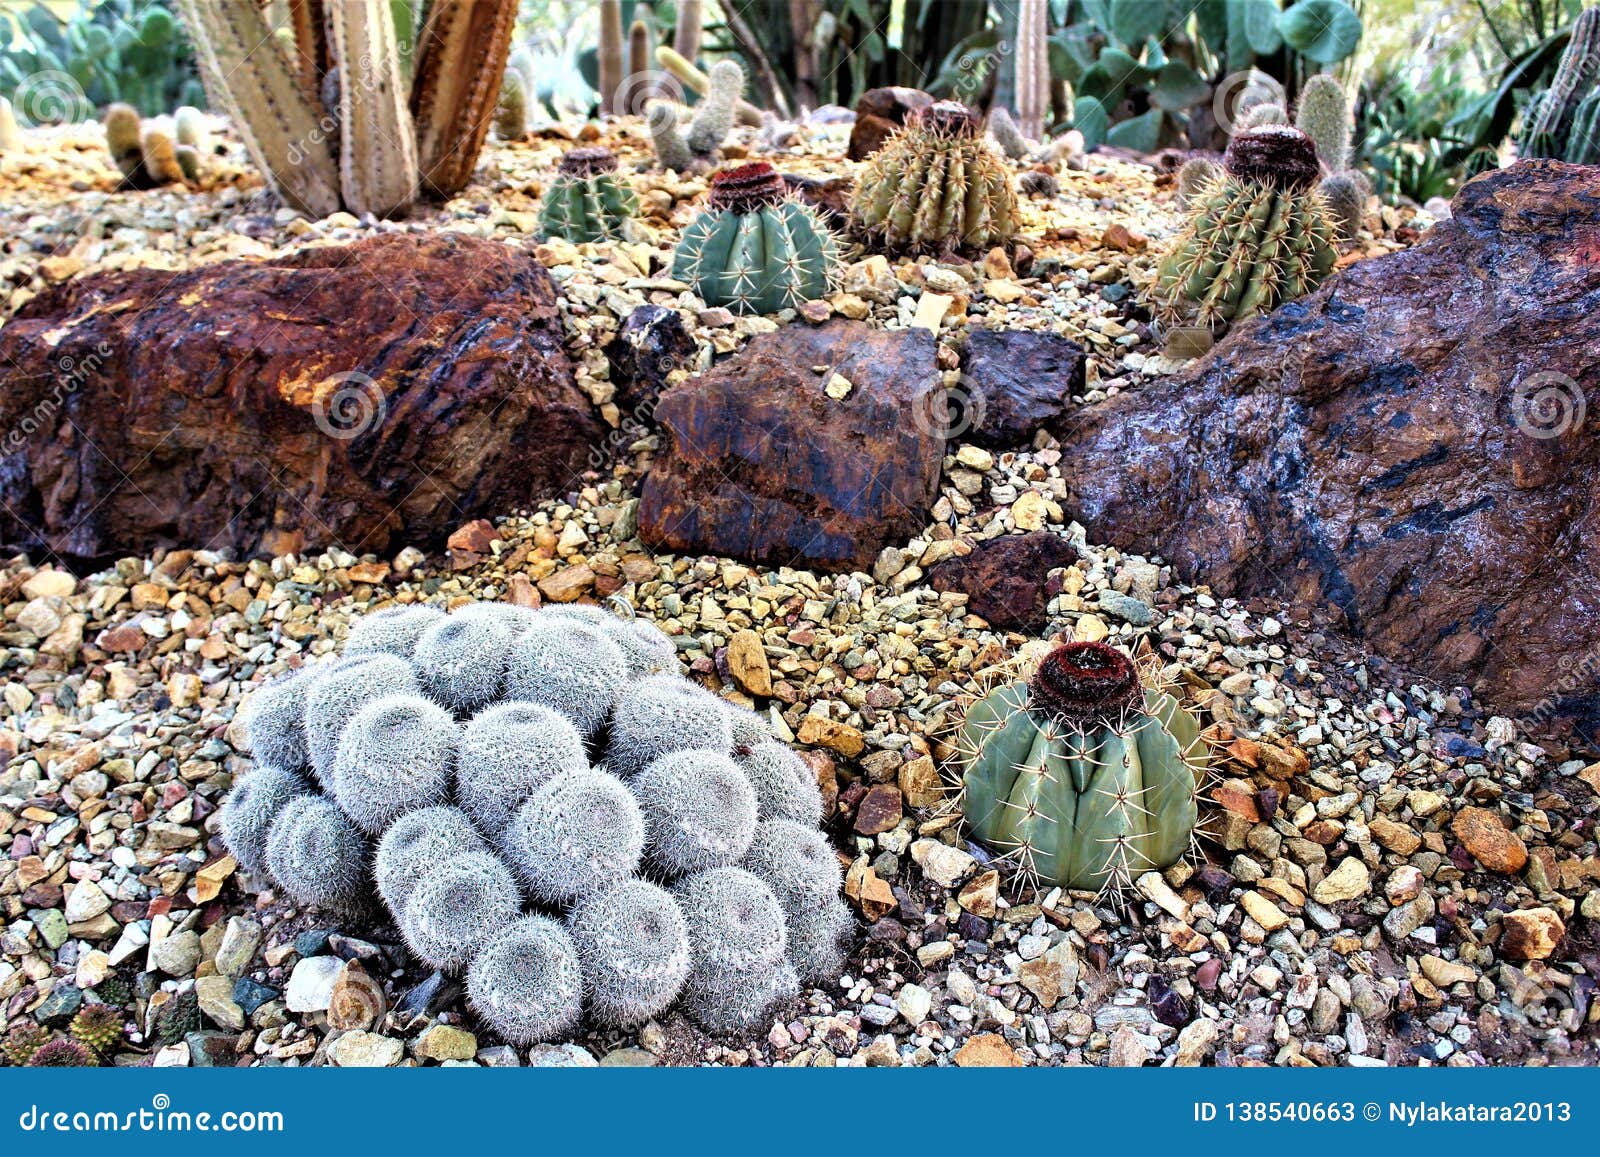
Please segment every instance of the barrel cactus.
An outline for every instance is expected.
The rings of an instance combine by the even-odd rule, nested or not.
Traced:
[[[870,245],[888,252],[942,255],[958,252],[980,252],[1009,243],[1020,226],[1016,197],[1007,164],[985,138],[979,116],[959,102],[940,101],[914,112],[905,127],[869,158],[858,179],[849,212],[852,227]]]
[[[1101,643],[1077,642],[1059,645],[1045,657],[1031,677],[997,687],[968,707],[958,734],[965,818],[977,840],[1012,859],[1025,874],[1046,884],[1104,893],[1125,888],[1143,872],[1172,865],[1189,849],[1197,816],[1196,797],[1205,754],[1196,720],[1170,695],[1145,685],[1131,660],[1117,648]]]
[[[789,197],[782,177],[767,162],[753,162],[718,172],[712,179],[708,209],[695,218],[685,230],[674,254],[673,276],[688,283],[711,306],[725,306],[743,314],[767,314],[827,295],[838,273],[838,247],[836,241],[811,208]]]
[[[1170,327],[1195,326],[1217,332],[1234,323],[1271,310],[1314,289],[1332,270],[1336,259],[1335,228],[1317,184],[1321,171],[1313,144],[1305,134],[1290,126],[1270,126],[1239,134],[1232,140],[1224,160],[1225,175],[1194,202],[1191,218],[1161,262],[1150,294],[1155,313]]]
[[[556,176],[545,194],[541,210],[541,226],[547,235],[560,237],[575,243],[595,242],[625,237],[625,227],[638,215],[638,200],[628,184],[617,176],[617,160],[611,150],[601,147],[573,149],[563,156]]]
[[[754,714],[710,693],[679,674],[673,641],[649,623],[582,604],[535,609],[502,604],[469,604],[449,613],[417,606],[379,611],[350,630],[345,654],[263,687],[245,708],[247,736],[260,764],[240,779],[222,806],[221,835],[254,882],[273,883],[294,900],[363,919],[386,909],[412,958],[464,980],[470,1005],[486,1028],[517,1045],[560,1038],[587,1020],[593,1028],[633,1027],[677,1004],[712,1032],[752,1028],[797,993],[801,978],[823,983],[841,971],[853,919],[842,901],[840,861],[818,828],[824,815],[815,777]]]

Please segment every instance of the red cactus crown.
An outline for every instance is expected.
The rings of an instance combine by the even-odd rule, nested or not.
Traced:
[[[721,170],[712,176],[709,198],[710,207],[717,211],[727,211],[742,215],[754,212],[763,207],[780,203],[787,196],[787,185],[771,164],[763,161],[756,161]]]
[[[1125,710],[1135,707],[1141,702],[1141,687],[1137,671],[1129,657],[1115,647],[1096,642],[1073,642],[1058,646],[1045,657],[1029,684],[1029,708],[1042,714],[1074,721],[1114,720]]]

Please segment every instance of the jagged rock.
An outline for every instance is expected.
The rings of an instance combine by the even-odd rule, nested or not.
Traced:
[[[1013,449],[1031,446],[1034,433],[1042,428],[1056,434],[1073,404],[1070,397],[1085,390],[1085,352],[1081,345],[1063,336],[1033,331],[979,329],[971,334],[962,353],[962,385],[968,395],[963,401],[975,425],[962,438],[987,447]]]
[[[20,309],[0,335],[0,539],[6,545],[87,560],[178,547],[277,553],[336,543],[367,552],[438,539],[479,513],[502,513],[573,486],[602,430],[564,351],[554,283],[530,255],[501,243],[452,234],[386,234],[347,246],[306,249],[277,259],[223,261],[177,273],[149,269],[90,276],[50,288]]]
[[[696,345],[677,310],[653,304],[642,304],[633,309],[622,323],[616,336],[607,348],[612,380],[617,389],[616,404],[641,422],[647,421],[671,371],[687,363],[695,353]]]
[[[1528,722],[1600,737],[1600,688],[1592,656],[1600,650],[1600,617],[1592,608],[1600,562],[1600,443],[1591,427],[1600,417],[1600,191],[1591,168],[1537,160],[1478,177],[1457,194],[1452,215],[1414,249],[1357,263],[1314,294],[1240,327],[1188,372],[1078,411],[1061,435],[1068,507],[1094,537],[1127,549],[1164,555],[1189,577],[1230,596],[1275,596],[1308,613],[1329,609],[1374,650],[1426,676],[1468,683],[1477,694]]]
[[[668,441],[643,487],[639,515],[643,541],[669,551],[714,553],[772,566],[790,565],[832,571],[869,569],[882,547],[921,530],[936,494],[944,443],[944,407],[933,336],[923,329],[881,331],[859,322],[836,320],[819,327],[798,323],[752,339],[736,356],[663,394],[655,412]]]
[[[928,579],[934,590],[966,592],[969,610],[998,628],[1035,633],[1042,631],[1048,619],[1047,606],[1052,593],[1047,582],[1048,571],[1072,565],[1077,559],[1077,551],[1066,538],[1044,531],[1037,531],[1022,535],[1002,537],[979,543],[968,556],[952,558],[932,568]]]

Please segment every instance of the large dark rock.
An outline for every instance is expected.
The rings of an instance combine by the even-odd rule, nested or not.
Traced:
[[[640,422],[647,422],[671,371],[686,364],[695,354],[696,344],[676,310],[653,304],[643,304],[634,308],[623,321],[616,336],[606,348],[612,379],[617,391],[616,404]]]
[[[856,103],[856,117],[847,148],[848,159],[862,161],[882,147],[883,143],[903,125],[911,112],[933,103],[933,96],[918,89],[895,86],[889,86],[865,91]]]
[[[175,546],[270,553],[338,543],[357,553],[437,540],[478,514],[506,511],[573,486],[602,430],[564,352],[554,283],[529,254],[500,243],[452,235],[391,234],[343,247],[312,248],[270,261],[227,261],[179,273],[149,270],[86,277],[48,291],[27,304],[0,332],[0,540],[8,547],[47,550],[84,561]]]
[[[751,340],[741,351],[707,373],[663,393],[655,411],[668,441],[644,485],[638,520],[644,541],[659,548],[720,554],[772,566],[788,565],[835,571],[868,568],[884,545],[909,537],[924,526],[936,494],[945,439],[943,391],[933,336],[924,329],[883,331],[859,322],[836,320],[817,328],[799,323]],[[836,400],[824,391],[835,374],[851,383],[847,396]]]
[[[1072,394],[1082,394],[1085,387],[1085,353],[1081,345],[1063,336],[1035,331],[980,329],[971,333],[962,353],[962,385],[969,395],[962,402],[975,425],[963,438],[988,447],[1015,449],[1030,445],[1035,432],[1042,428],[1054,433],[1073,406]]]
[[[1050,571],[1072,565],[1078,557],[1076,548],[1062,536],[1038,530],[1027,534],[1006,536],[979,543],[970,554],[938,564],[929,573],[929,583],[935,590],[961,592],[969,595],[968,610],[1002,629],[1038,633],[1048,622],[1047,604],[1054,593],[1048,580]]]
[[[1069,506],[1098,539],[1167,556],[1192,577],[1231,595],[1277,595],[1306,610],[1331,608],[1376,651],[1426,676],[1467,683],[1494,707],[1561,730],[1574,725],[1592,743],[1600,737],[1600,446],[1593,425],[1600,412],[1600,185],[1592,168],[1540,161],[1481,176],[1457,194],[1453,215],[1415,249],[1356,264],[1309,297],[1238,328],[1205,359],[1181,376],[1080,411],[1062,437]]]

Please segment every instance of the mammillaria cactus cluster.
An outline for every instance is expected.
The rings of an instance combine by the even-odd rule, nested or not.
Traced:
[[[266,684],[246,702],[244,721],[257,766],[235,786],[222,811],[223,836],[242,867],[300,901],[363,917],[387,908],[413,956],[432,967],[464,976],[471,1005],[503,1038],[519,1045],[559,1038],[580,1025],[633,1027],[678,1002],[712,1032],[750,1026],[808,982],[837,974],[851,918],[840,897],[841,864],[820,830],[822,799],[811,772],[759,720],[679,675],[672,641],[652,625],[581,605],[533,610],[498,604],[470,604],[450,614],[426,605],[387,609],[357,622],[341,655]]]

